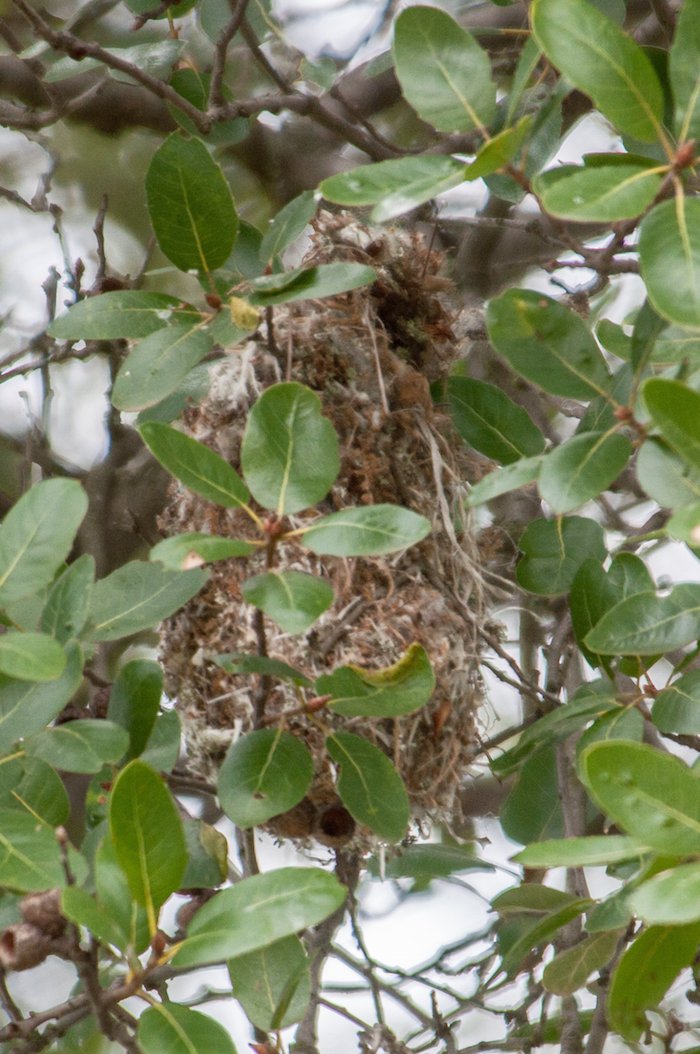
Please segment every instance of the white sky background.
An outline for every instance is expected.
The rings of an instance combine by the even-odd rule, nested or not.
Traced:
[[[360,896],[365,919],[364,933],[370,952],[380,960],[407,968],[431,957],[442,944],[450,944],[463,933],[479,930],[489,917],[483,899],[463,887],[435,881],[429,892],[408,898],[399,906],[392,883],[366,882]],[[63,270],[61,250],[48,214],[34,215],[0,199],[0,315],[10,314],[4,331],[0,332],[0,356],[18,347],[45,324],[45,301],[41,286],[51,266]],[[106,365],[96,358],[85,363],[74,362],[51,372],[55,393],[51,408],[51,431],[56,452],[74,464],[88,467],[107,452],[104,426]],[[384,5],[366,2],[338,6],[334,0],[279,0],[279,14],[294,13],[288,34],[294,43],[306,45],[311,59],[354,31],[361,41],[376,25]],[[45,152],[16,133],[0,129],[0,161],[4,182],[30,200],[47,163]],[[10,991],[25,1008],[39,1009],[69,996],[73,981],[73,969],[53,958],[35,970],[8,978]],[[55,188],[50,197],[64,208],[64,227],[70,261],[82,256],[89,268],[83,285],[89,286],[95,267],[94,219],[75,189]],[[0,418],[3,430],[19,436],[25,431],[29,414],[38,410],[38,377],[26,377],[0,385]],[[618,149],[619,143],[603,120],[591,116],[579,124],[561,146],[559,161],[577,162],[584,151]],[[675,581],[700,580],[700,564],[683,545],[669,543],[649,556],[650,571]],[[141,266],[143,249],[131,235],[107,217],[105,231],[110,267],[122,273],[135,273]],[[518,720],[521,707],[516,693],[485,671],[490,697],[489,711],[484,716],[490,734]],[[326,1012],[322,1018],[320,1048],[333,1054],[357,1050],[356,1025]],[[237,1003],[229,1000],[204,1008],[229,1027],[240,1052],[247,1050],[251,1030]],[[502,1034],[502,1021],[484,1015],[466,1014],[456,1039],[461,1046]],[[487,194],[481,180],[447,194],[443,204],[450,211],[474,215]],[[642,283],[631,276],[615,280],[621,292],[607,314],[619,322],[643,299]],[[519,848],[505,840],[496,821],[482,821],[477,832],[491,840],[482,855],[501,865]],[[289,847],[276,849],[269,838],[260,835],[260,857],[265,868],[309,863]],[[174,999],[190,994],[206,981],[215,987],[228,988],[227,972],[209,970],[170,985]],[[504,870],[493,874],[468,874],[464,877],[487,900],[514,881]],[[370,996],[328,996],[365,1019],[374,1019]],[[401,1035],[414,1021],[387,997],[388,1024]],[[324,979],[340,983],[357,978],[339,964],[330,963]],[[595,896],[607,892],[611,885],[600,868],[590,875]],[[539,272],[524,284],[558,295],[545,273]],[[517,611],[503,612],[510,640],[517,636]],[[406,988],[426,1010],[430,1010],[428,989]],[[357,948],[347,925],[337,939],[356,956]],[[561,276],[573,285],[586,282],[586,272],[575,270]],[[469,980],[454,978],[449,983],[468,992]],[[447,1001],[440,995],[438,1005],[445,1010]],[[66,296],[59,291],[59,306]],[[509,648],[517,658],[516,645]]]

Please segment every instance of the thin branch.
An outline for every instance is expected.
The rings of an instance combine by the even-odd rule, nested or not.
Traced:
[[[231,0],[232,17],[219,36],[215,45],[208,103],[208,111],[212,111],[226,104],[222,93],[223,79],[225,68],[228,45],[239,30],[245,16],[248,0]]]
[[[23,1020],[23,1016],[21,1011],[14,1001],[6,985],[6,972],[4,967],[0,967],[0,1004],[12,1023]]]
[[[24,0],[11,0],[25,16],[38,36],[58,51],[63,52],[78,61],[86,57],[95,59],[103,63],[109,68],[125,73],[160,98],[171,103],[187,115],[193,121],[200,132],[207,135],[212,123],[211,118],[196,107],[167,84],[145,72],[135,65],[112,53],[93,42],[87,42],[66,31],[54,32],[33,7]]]
[[[473,628],[492,651],[507,663],[517,678],[520,691],[524,685],[534,692],[551,705],[550,707],[559,706],[561,701],[558,696],[529,681],[518,664],[502,646],[495,633],[485,628],[479,617],[471,612],[467,606],[439,577],[431,568],[426,566],[425,571],[432,584],[442,593],[446,596],[465,621]]]
[[[389,148],[377,142],[353,123],[331,112],[314,96],[307,96],[295,92],[292,84],[284,78],[270,62],[262,50],[259,42],[248,20],[244,17],[240,31],[256,62],[284,94],[304,99],[306,112],[313,120],[340,136],[375,160],[383,160],[401,155],[405,152],[396,147]]]
[[[317,1001],[319,1005],[323,1006],[344,1017],[365,1030],[371,1030],[371,1025],[351,1013],[346,1009],[330,1002],[321,996],[319,996]]]
[[[426,1013],[407,996],[398,990],[395,985],[376,978],[376,983],[378,987],[412,1014],[421,1024],[425,1029],[432,1030],[434,1026],[432,1016]],[[341,947],[334,945],[331,949],[332,954],[370,982],[370,969],[365,962],[358,960]]]
[[[108,201],[106,193],[103,198],[92,229],[96,237],[98,266],[96,274],[96,279],[102,279],[106,274],[106,262],[104,232],[104,225],[107,211]]]

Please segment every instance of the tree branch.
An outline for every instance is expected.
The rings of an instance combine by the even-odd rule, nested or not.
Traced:
[[[35,10],[24,0],[11,0],[25,16],[38,36],[58,51],[64,52],[78,61],[88,56],[103,63],[108,67],[126,74],[160,98],[169,102],[188,116],[196,126],[199,131],[206,135],[212,124],[211,118],[196,107],[167,84],[145,72],[133,64],[113,54],[95,43],[86,42],[70,33],[65,31],[54,32]]]

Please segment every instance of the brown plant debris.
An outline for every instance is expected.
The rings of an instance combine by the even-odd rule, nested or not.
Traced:
[[[438,682],[433,698],[420,711],[392,719],[342,718],[323,710],[323,722],[369,738],[394,761],[406,784],[415,821],[451,814],[476,742],[474,722],[481,695],[477,634],[449,598],[454,595],[480,619],[485,600],[478,551],[463,505],[464,481],[472,476],[469,452],[453,437],[448,420],[432,407],[428,383],[445,376],[455,355],[453,316],[425,276],[434,277],[443,257],[428,251],[420,234],[398,230],[368,229],[347,213],[318,215],[307,265],[339,260],[373,264],[378,273],[375,284],[342,296],[279,306],[274,311],[274,336],[279,355],[270,354],[265,329],[213,367],[209,396],[186,414],[186,430],[239,468],[241,443],[248,410],[266,386],[288,378],[316,390],[340,440],[341,471],[327,498],[314,508],[287,519],[292,528],[345,507],[385,503],[402,504],[431,519],[434,531],[423,542],[396,556],[347,559],[315,556],[294,538],[278,546],[276,569],[306,571],[329,580],[336,594],[333,605],[306,634],[291,636],[265,619],[267,653],[314,677],[348,663],[377,669],[396,662],[414,641],[426,648]],[[212,780],[233,738],[253,727],[254,702],[260,677],[230,675],[210,660],[221,652],[257,654],[261,639],[253,624],[253,609],[242,600],[241,583],[263,569],[262,554],[216,563],[206,588],[161,628],[167,692],[175,699],[186,730],[189,770]],[[301,712],[292,687],[275,681],[264,705],[268,722],[293,709],[286,728],[303,739],[315,759],[316,779],[308,795],[314,809],[310,827],[318,826],[317,813],[335,806],[334,774],[323,747],[323,732]],[[160,525],[166,534],[206,531],[238,538],[252,537],[250,521],[243,511],[219,508],[179,487]]]

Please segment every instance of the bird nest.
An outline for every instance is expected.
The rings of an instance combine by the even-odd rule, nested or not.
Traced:
[[[446,376],[455,353],[454,317],[435,288],[443,284],[436,274],[443,261],[417,233],[364,227],[353,215],[321,213],[316,217],[307,266],[338,260],[373,264],[378,273],[375,284],[342,296],[279,306],[250,341],[235,347],[212,368],[209,396],[185,413],[185,429],[239,468],[241,443],[248,410],[266,387],[281,380],[295,380],[315,390],[340,439],[341,471],[327,498],[313,509],[288,519],[293,528],[342,508],[383,503],[402,504],[428,518],[434,530],[425,540],[397,556],[352,558],[318,557],[292,538],[279,546],[276,568],[319,574],[333,584],[335,602],[306,634],[290,635],[265,619],[266,652],[314,678],[346,664],[376,669],[392,664],[416,641],[427,650],[437,682],[433,698],[417,712],[391,719],[345,718],[323,711],[324,723],[369,738],[391,758],[405,782],[415,822],[453,817],[476,740],[475,715],[481,699],[477,626],[483,619],[484,594],[477,546],[463,507],[464,482],[472,473],[469,453],[452,432],[449,419],[433,407],[428,383]],[[261,638],[252,607],[242,599],[242,582],[263,570],[261,555],[216,563],[206,587],[162,627],[162,652],[168,693],[176,700],[186,733],[189,771],[213,780],[232,739],[252,728],[259,677],[231,675],[211,660],[220,653],[260,654]],[[308,797],[293,813],[301,824],[270,824],[273,831],[303,836],[313,827],[313,811],[335,801],[334,777],[318,726],[301,712],[292,685],[276,682],[265,701],[265,719],[273,724],[283,711],[297,711],[287,719],[287,729],[304,740],[315,760],[316,776]],[[200,530],[237,538],[249,537],[249,518],[239,510],[218,507],[179,487],[160,525],[167,534]]]

